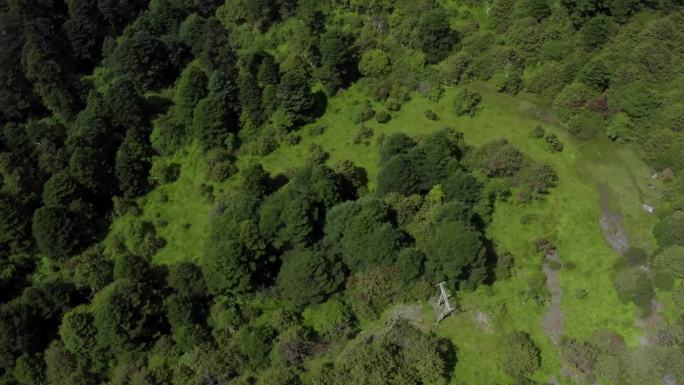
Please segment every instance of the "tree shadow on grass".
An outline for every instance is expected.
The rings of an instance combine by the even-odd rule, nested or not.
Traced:
[[[314,102],[311,112],[311,118],[316,119],[322,117],[326,112],[328,105],[328,101],[326,95],[321,89],[313,94],[313,98]]]

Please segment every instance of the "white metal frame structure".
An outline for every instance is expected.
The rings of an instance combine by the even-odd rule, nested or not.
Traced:
[[[440,294],[439,298],[437,302],[437,307],[439,312],[437,318],[437,322],[439,322],[445,318],[450,313],[455,310],[451,305],[449,301],[449,297],[444,286],[447,282],[441,282],[437,285],[440,289]]]

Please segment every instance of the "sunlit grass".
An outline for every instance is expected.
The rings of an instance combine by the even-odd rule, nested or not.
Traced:
[[[634,325],[636,307],[619,302],[611,281],[612,268],[619,257],[605,241],[599,224],[600,212],[599,187],[605,188],[610,197],[612,209],[621,211],[631,243],[650,252],[656,247],[650,230],[657,219],[641,210],[641,201],[656,204],[658,184],[650,178],[650,172],[630,147],[599,139],[583,143],[570,139],[563,129],[552,124],[542,124],[546,130],[557,134],[566,146],[562,153],[547,152],[544,140],[530,138],[530,130],[540,122],[535,117],[546,111],[534,99],[497,94],[479,83],[468,86],[483,94],[483,107],[476,117],[456,117],[451,111],[452,100],[457,89],[448,89],[437,104],[419,96],[402,105],[401,111],[391,113],[393,119],[384,125],[372,120],[364,123],[375,132],[368,144],[354,144],[354,138],[359,126],[352,121],[367,99],[356,86],[329,100],[328,112],[315,122],[300,129],[301,143],[282,147],[266,157],[241,156],[237,163],[238,167],[257,160],[274,175],[305,164],[311,142],[318,144],[330,153],[329,165],[341,160],[351,160],[368,171],[370,189],[374,189],[377,173],[379,137],[400,131],[412,136],[424,135],[444,127],[453,127],[463,132],[467,143],[476,147],[499,138],[505,138],[532,159],[552,164],[559,176],[559,186],[543,201],[530,204],[519,203],[513,198],[497,204],[493,220],[487,232],[499,252],[509,252],[517,258],[513,277],[473,292],[461,293],[460,300],[465,311],[450,317],[434,329],[438,334],[451,339],[458,348],[458,361],[452,384],[481,384],[506,383],[510,381],[500,368],[499,358],[503,335],[516,330],[526,330],[542,349],[542,367],[535,377],[541,382],[558,373],[560,366],[558,351],[543,333],[541,321],[548,306],[524,300],[528,279],[541,271],[542,260],[531,244],[536,238],[547,237],[556,244],[562,262],[575,264],[574,268],[563,267],[559,274],[564,293],[562,308],[565,314],[565,335],[583,339],[598,329],[609,328],[619,333],[634,344],[640,332]],[[168,244],[153,257],[156,263],[192,260],[201,262],[212,206],[198,191],[205,172],[199,147],[191,146],[172,157],[183,166],[179,181],[159,188],[139,200],[147,220],[165,219],[169,225],[156,229]],[[490,318],[492,329],[486,332],[474,318],[478,311]],[[327,126],[321,135],[311,136],[310,127],[319,124]],[[423,114],[430,108],[441,118],[436,121],[428,120]],[[236,182],[233,178],[215,189],[228,189]],[[585,290],[587,295],[581,299],[575,294]],[[112,225],[115,231],[121,227],[119,220]],[[375,110],[380,111],[384,106],[374,103]]]

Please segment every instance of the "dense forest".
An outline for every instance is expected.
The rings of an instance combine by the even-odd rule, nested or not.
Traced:
[[[526,135],[552,156],[562,156],[568,144],[549,127],[558,126],[578,143],[602,137],[634,149],[664,184],[652,234],[658,245],[650,251],[629,247],[611,274],[615,295],[647,317],[656,294],[669,293],[677,317],[663,328],[638,376],[625,369],[642,358],[616,336],[598,333],[561,341],[563,367],[605,384],[647,384],[664,377],[684,381],[684,91],[684,3],[680,0],[324,0],[0,0],[0,385],[312,384],[458,384],[459,345],[403,314],[387,315],[396,303],[427,303],[437,292],[434,284],[445,281],[455,303],[460,294],[489,289],[517,274],[526,256],[508,253],[491,234],[490,227],[502,203],[530,211],[545,203],[563,181],[557,168],[502,138],[473,146],[453,119],[475,119],[487,109],[481,87],[512,96],[534,95],[550,106]],[[160,234],[170,221],[144,217],[143,198],[180,179],[188,148],[200,153],[199,193],[210,210],[196,214],[208,220],[197,258],[177,254],[173,263],[159,263],[154,257],[171,242]],[[518,329],[500,339],[503,352],[496,360],[509,384],[538,384],[533,374],[543,365],[541,341]],[[373,173],[351,153],[341,158],[310,139],[332,129],[319,121],[352,86],[359,97],[346,124],[356,133],[347,140],[374,158]],[[412,122],[419,135],[379,131],[416,98],[435,104],[448,98],[449,111],[426,109],[420,119],[441,125],[439,130],[420,132],[421,121]],[[272,173],[260,161],[283,149],[306,144],[305,159]],[[556,252],[553,236],[527,240],[538,261]],[[549,302],[542,275],[541,284],[530,283],[527,298],[543,307]]]

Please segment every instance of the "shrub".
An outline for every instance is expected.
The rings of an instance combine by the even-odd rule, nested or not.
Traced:
[[[618,110],[625,113],[631,117],[636,119],[644,117],[648,115],[661,104],[658,97],[654,92],[649,84],[643,81],[636,81],[620,87],[611,87],[609,92],[610,96],[611,106],[613,106]]]
[[[273,351],[276,363],[283,364],[286,366],[295,366],[300,364],[310,355],[314,352],[315,343],[313,333],[309,330],[299,325],[289,327],[280,333],[274,343]],[[292,382],[264,382],[268,385],[275,384],[292,384]]]
[[[484,171],[487,176],[493,177],[512,176],[518,172],[522,167],[524,159],[523,154],[504,139],[500,139],[486,144],[479,149],[475,156],[475,164]]]
[[[329,300],[318,305],[309,306],[305,308],[302,314],[304,325],[310,326],[315,332],[331,342],[335,342],[350,337],[355,331],[356,327],[353,315],[348,306],[335,296]]]
[[[684,169],[684,136],[680,135],[669,130],[654,130],[647,133],[640,143],[640,153],[645,160],[652,166],[659,169],[671,168],[673,171],[677,172]]]
[[[601,350],[596,345],[586,342],[582,342],[574,340],[568,340],[563,347],[563,353],[565,360],[582,373],[588,374],[592,373]]]
[[[534,138],[539,139],[544,138],[545,134],[545,130],[544,129],[541,125],[536,125],[531,131],[531,137]]]
[[[361,123],[357,131],[353,140],[354,145],[355,144],[363,144],[361,143],[368,145],[369,143],[370,138],[372,138],[373,134],[373,129]]]
[[[684,246],[684,211],[676,211],[662,218],[654,228],[654,233],[661,247],[667,247],[673,245],[680,245]]]
[[[214,189],[212,185],[204,183],[203,183],[198,186],[198,191],[201,196],[209,203],[213,203],[215,199],[214,193]]]
[[[349,299],[350,305],[357,317],[361,319],[372,320],[378,318],[385,307],[394,301],[400,293],[399,276],[400,273],[398,267],[377,266],[361,273],[351,276],[347,283],[347,287],[346,294]]]
[[[174,182],[179,178],[181,170],[181,165],[177,163],[173,162],[168,163],[158,159],[157,161],[153,162],[151,170],[151,178],[157,183],[162,185]]]
[[[389,101],[386,106],[387,110],[394,112],[396,112],[400,110],[401,108],[401,103],[400,103],[396,101]]]
[[[391,119],[391,117],[389,113],[385,111],[380,111],[380,112],[376,114],[375,118],[378,123],[384,124],[390,121]]]
[[[684,279],[684,246],[670,246],[659,253],[653,260],[653,267],[659,272],[666,273],[680,279]]]
[[[255,141],[251,144],[250,148],[250,152],[254,155],[261,156],[265,156],[275,151],[278,147],[278,143],[276,139],[272,135],[264,134],[257,137]]]
[[[513,255],[509,253],[505,253],[498,257],[496,265],[495,274],[497,281],[511,278],[512,274],[512,270],[515,262],[515,259]]]
[[[424,112],[425,117],[430,120],[435,121],[439,120],[439,117],[433,110],[429,109]]]
[[[232,163],[230,154],[226,150],[219,148],[215,148],[210,150],[206,153],[205,158],[208,167],[207,172],[207,178],[211,181],[216,182],[220,182],[224,181],[236,171],[236,167]]]
[[[161,115],[156,121],[155,135],[151,136],[153,147],[163,155],[170,155],[179,149],[186,140],[188,136],[188,132],[186,132],[186,126],[181,123],[176,119],[174,114],[168,113],[170,114]]]
[[[362,54],[359,64],[359,70],[364,76],[373,77],[379,77],[387,73],[390,68],[390,58],[385,51],[378,49],[370,49]]]
[[[674,278],[672,274],[666,271],[658,271],[653,274],[652,280],[655,287],[661,290],[669,291],[673,289],[675,282]]]
[[[319,124],[312,125],[309,129],[309,134],[312,136],[318,136],[324,133],[327,127],[324,123],[317,123]]]
[[[621,301],[626,302],[632,302],[640,308],[643,316],[649,316],[651,309],[651,300],[654,295],[653,287],[647,273],[639,268],[627,268],[619,270],[614,280],[614,286]]]
[[[572,83],[564,88],[556,97],[553,104],[553,109],[563,121],[567,121],[587,105],[592,98],[593,92],[585,85],[581,83]]]
[[[525,77],[525,87],[529,91],[551,99],[561,91],[565,85],[563,74],[563,65],[555,61],[546,61],[537,68],[529,70],[529,75]]]
[[[497,72],[490,78],[489,82],[492,86],[497,92],[502,92],[510,94],[517,94],[522,88],[523,84],[520,75],[516,72],[511,73],[507,74],[503,72]]]
[[[568,122],[568,130],[579,138],[584,139],[588,139],[597,135],[605,124],[601,115],[595,112],[585,110],[585,111],[580,112],[570,118]]]
[[[363,110],[356,115],[353,120],[353,123],[357,124],[365,122],[371,119],[376,115],[376,111],[373,109],[372,105],[368,102],[366,102]]]
[[[470,54],[460,51],[455,54],[450,56],[441,63],[440,64],[440,73],[443,80],[452,85],[456,85],[473,74],[471,68],[473,59]]]
[[[610,139],[620,142],[625,142],[633,140],[635,136],[635,126],[631,118],[627,114],[620,112],[613,115],[610,119],[607,126],[606,131],[607,134]]]
[[[562,143],[556,135],[552,133],[548,133],[544,138],[545,142],[546,142],[548,151],[553,152],[560,152],[564,149],[562,148],[564,147]]]
[[[466,89],[463,89],[456,95],[453,106],[455,114],[458,116],[473,116],[477,113],[479,105],[481,101],[481,97],[479,93],[473,92]]]
[[[582,299],[587,297],[588,293],[586,289],[581,288],[577,288],[575,292],[575,297],[578,299]]]
[[[537,164],[524,168],[517,178],[516,182],[520,185],[521,189],[518,196],[521,201],[525,202],[529,202],[535,199],[540,199],[543,195],[547,194],[550,189],[556,187],[558,183],[558,178],[554,169],[550,166],[546,164]]]
[[[328,160],[330,156],[328,152],[320,145],[312,142],[309,146],[309,154],[307,159],[308,163],[313,165],[318,164],[323,164],[327,160]]]
[[[535,249],[538,253],[542,253],[545,255],[555,251],[556,247],[551,240],[545,237],[544,237],[537,239],[533,242]]]
[[[521,331],[517,331],[507,335],[504,339],[504,348],[501,361],[504,371],[516,381],[520,381],[536,371],[540,366],[540,353],[539,349],[526,332]]]
[[[684,285],[680,285],[680,286],[674,289],[672,294],[674,302],[678,307],[683,308],[684,306]]]
[[[624,252],[623,256],[627,262],[631,266],[640,266],[648,264],[648,255],[645,250],[637,247],[630,247]]]

